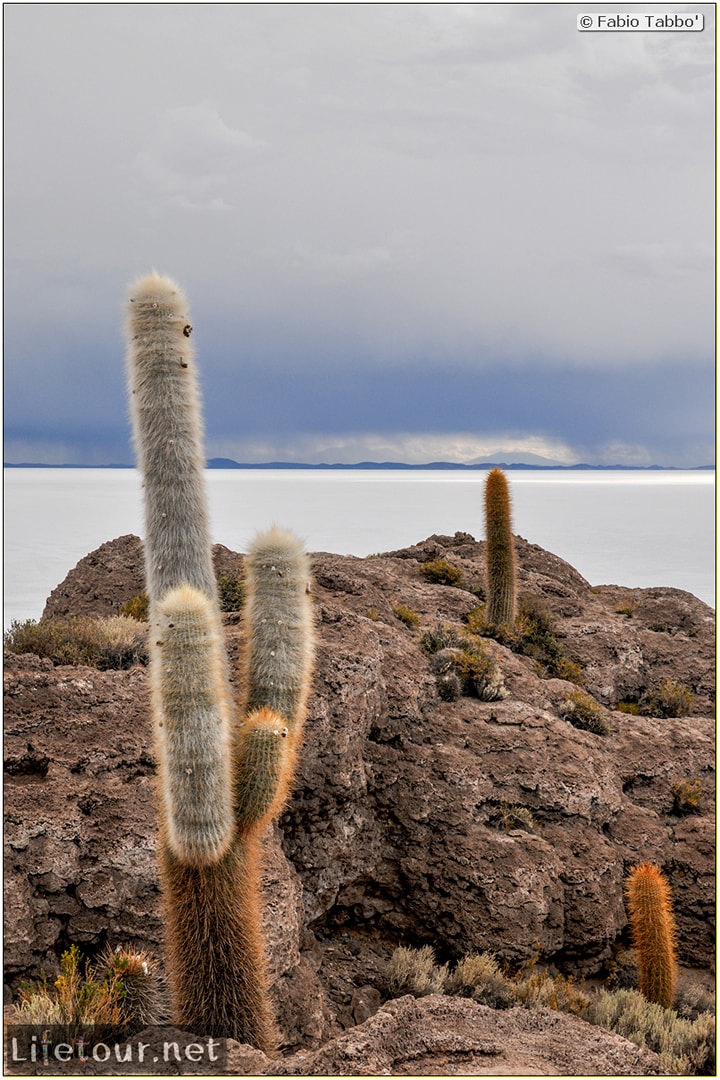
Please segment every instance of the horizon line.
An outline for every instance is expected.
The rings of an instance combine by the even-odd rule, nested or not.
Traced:
[[[469,463],[441,461],[434,461],[421,464],[389,461],[366,461],[351,463],[335,462],[308,463],[280,461],[253,463],[242,463],[230,458],[217,457],[206,459],[206,468],[219,470],[245,469],[249,470],[262,469],[312,470],[325,469],[350,470],[387,470],[391,469],[410,470],[483,470],[497,468],[512,470],[524,469],[533,471],[576,470],[687,471],[715,470],[715,464],[687,466],[653,464],[649,465],[622,464],[618,463],[610,465],[583,463],[566,464],[558,463],[541,464],[517,462],[492,461]],[[136,469],[136,464],[120,463],[108,463],[96,465],[81,463],[3,462],[3,468],[94,469]]]

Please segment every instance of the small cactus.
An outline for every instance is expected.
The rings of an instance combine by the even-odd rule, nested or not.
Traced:
[[[651,861],[632,867],[626,885],[626,895],[633,941],[637,953],[640,991],[648,1001],[670,1008],[674,999],[676,975],[676,932],[669,885],[661,870]]]
[[[513,625],[516,617],[516,574],[514,541],[511,529],[511,509],[509,489],[505,475],[501,469],[493,468],[488,475],[485,490],[487,604],[486,619],[491,626]]]

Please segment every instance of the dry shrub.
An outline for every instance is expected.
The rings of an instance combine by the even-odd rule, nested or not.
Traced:
[[[561,718],[567,721],[576,728],[600,735],[609,734],[609,729],[604,717],[602,710],[590,695],[581,690],[574,690],[569,693],[560,707]]]
[[[689,689],[673,679],[665,679],[657,689],[648,691],[641,696],[639,703],[639,710],[642,715],[663,718],[683,717],[690,714],[693,702],[693,696]]]
[[[436,965],[433,949],[428,945],[418,949],[399,947],[394,951],[388,966],[386,977],[387,987],[392,996],[399,996],[409,994],[419,997],[442,992],[447,973],[447,965],[440,966]]]
[[[22,623],[14,621],[4,637],[5,648],[12,653],[30,653],[49,659],[56,665],[83,665],[105,670],[126,669],[138,663],[147,664],[147,627],[133,617],[124,614],[97,618],[89,616],[77,617],[66,621],[50,619],[38,621],[28,620]]]
[[[552,976],[549,972],[535,968],[531,964],[530,969],[521,970],[514,980],[514,992],[518,1003],[530,1008],[548,1008],[558,1011],[566,1012],[584,1018],[592,1003],[590,998],[576,982],[572,976],[568,977],[559,974]]]
[[[424,563],[419,567],[419,571],[429,582],[453,586],[459,586],[462,579],[462,571],[447,560],[443,559],[436,559]]]
[[[77,946],[73,946],[61,956],[60,973],[54,982],[54,994],[49,988],[45,980],[37,987],[30,985],[21,990],[17,1010],[20,1022],[25,1023],[61,1025],[70,1029],[89,1026],[109,1031],[117,1030],[122,1024],[122,988],[117,979],[113,978],[98,981]]]
[[[470,954],[459,961],[455,968],[445,979],[444,989],[447,994],[464,997],[469,997],[480,1003],[496,1009],[505,1009],[517,1004],[512,983],[501,971],[497,961],[492,954],[485,952],[480,954]]]
[[[107,950],[93,967],[84,959],[78,947],[74,945],[61,956],[59,973],[51,990],[45,978],[38,985],[28,984],[21,990],[16,1008],[19,1023],[60,1026],[70,1032],[89,1027],[108,1033],[126,1031],[164,1022],[166,992],[151,955],[141,951],[118,949],[114,952]]]
[[[693,1020],[679,1017],[676,1011],[647,1001],[639,991],[626,989],[613,992],[602,990],[585,1018],[590,1022],[621,1035],[642,1048],[650,1049],[659,1055],[664,1069],[673,1075],[715,1075],[715,1016],[709,1012],[702,1013]]]

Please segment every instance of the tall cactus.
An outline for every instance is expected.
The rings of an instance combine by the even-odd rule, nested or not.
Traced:
[[[637,954],[640,990],[647,1000],[668,1008],[672,1006],[675,992],[676,970],[676,932],[669,885],[661,870],[654,863],[646,862],[631,869],[626,885],[626,895],[633,941]]]
[[[176,1023],[199,1034],[233,1038],[269,1050],[278,1042],[269,990],[261,922],[260,863],[263,831],[282,806],[291,785],[309,691],[313,658],[312,616],[308,591],[309,565],[300,543],[291,534],[275,529],[256,539],[249,557],[248,647],[243,712],[235,725],[212,559],[203,471],[205,465],[199,397],[186,300],[175,282],[154,274],[137,282],[131,290],[128,320],[128,373],[135,444],[145,489],[145,559],[151,618],[151,695],[159,769],[160,821],[160,866],[167,918],[167,954]]]
[[[514,539],[511,528],[511,508],[509,488],[505,475],[501,469],[495,468],[488,474],[485,490],[486,545],[487,620],[493,626],[504,624],[512,625],[515,621],[517,603],[516,594],[516,569]]]

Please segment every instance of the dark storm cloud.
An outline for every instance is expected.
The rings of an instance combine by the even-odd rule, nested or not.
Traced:
[[[694,456],[702,452],[697,433],[711,429],[713,422],[713,383],[706,371],[689,369],[686,364],[669,364],[652,368],[629,365],[607,372],[583,372],[572,368],[556,369],[540,364],[485,363],[481,371],[440,361],[430,365],[416,365],[407,371],[368,369],[360,365],[317,376],[286,372],[281,379],[257,369],[206,389],[205,395],[214,423],[208,437],[218,439],[243,432],[248,436],[272,436],[280,443],[286,430],[306,435],[320,430],[329,435],[347,432],[368,432],[388,436],[394,432],[440,434],[445,431],[488,436],[494,444],[505,438],[521,441],[523,433],[533,432],[551,442],[566,442],[573,446],[582,460],[614,462],[642,445],[650,456],[640,463],[685,464],[709,463]]]

